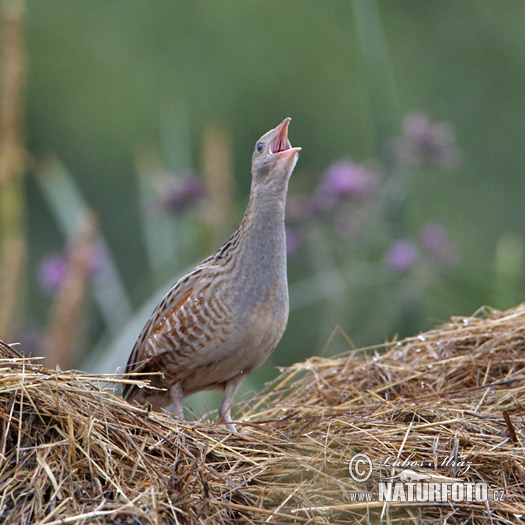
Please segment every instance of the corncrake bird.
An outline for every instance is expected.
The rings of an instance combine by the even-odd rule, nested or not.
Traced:
[[[123,396],[126,400],[152,404],[152,409],[159,410],[173,403],[176,416],[183,419],[183,397],[207,389],[224,389],[225,394],[219,408],[219,415],[231,431],[235,431],[230,412],[233,398],[245,377],[268,358],[281,338],[287,323],[289,307],[286,262],[286,243],[284,221],[288,182],[298,159],[299,147],[292,147],[287,136],[290,118],[286,118],[280,125],[265,134],[257,141],[252,158],[252,181],[249,203],[238,228],[221,248],[174,284],[155,309],[135,343],[126,367],[126,374],[162,372],[149,376],[135,376],[149,378],[151,388],[128,384],[123,385]]]

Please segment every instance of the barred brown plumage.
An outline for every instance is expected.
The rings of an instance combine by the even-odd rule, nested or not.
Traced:
[[[230,413],[232,400],[243,379],[266,359],[275,348],[285,329],[288,316],[288,289],[286,271],[286,251],[284,221],[285,203],[289,179],[297,161],[300,148],[292,148],[287,136],[288,125],[291,119],[287,118],[278,126],[265,134],[257,142],[252,158],[252,182],[249,203],[239,227],[221,248],[174,284],[156,308],[137,339],[126,366],[126,375],[136,372],[150,373],[150,387],[139,388],[136,384],[124,384],[123,395],[127,401],[149,402],[157,410],[173,403],[176,415],[183,419],[183,396],[207,389],[222,388],[226,391],[218,413],[231,431],[235,430]]]

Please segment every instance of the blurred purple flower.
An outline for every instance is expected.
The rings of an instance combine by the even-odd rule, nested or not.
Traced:
[[[363,165],[359,165],[347,160],[342,160],[328,167],[320,186],[328,193],[340,198],[344,198],[354,196],[359,197],[366,196],[373,192],[378,186],[378,175]]]
[[[453,249],[449,243],[446,231],[442,225],[435,223],[429,223],[421,230],[421,241],[424,248],[438,259],[439,262],[447,264],[447,265],[454,264],[456,258]]]
[[[299,249],[300,245],[300,240],[299,236],[295,230],[289,227],[286,227],[286,244],[287,254],[291,254],[295,252]]]
[[[328,209],[335,205],[338,200],[354,197],[366,197],[373,193],[377,188],[379,184],[379,178],[376,172],[361,164],[356,164],[348,160],[341,160],[331,165],[325,172],[323,179],[318,187],[314,197],[315,208],[323,210]]]
[[[159,191],[161,194],[161,200],[163,207],[167,210],[177,214],[184,211],[197,201],[204,197],[206,192],[204,179],[191,172],[189,172],[180,177],[169,176],[160,185]]]
[[[460,163],[460,154],[455,144],[455,137],[453,129],[449,124],[442,122],[432,122],[424,113],[410,113],[405,116],[402,126],[403,130],[402,137],[396,143],[398,161],[413,165],[419,165],[425,163],[434,164],[446,169],[455,169]]]
[[[43,290],[49,293],[55,293],[60,287],[67,275],[67,249],[65,254],[55,254],[44,258],[41,263],[38,272],[38,280]],[[90,278],[93,279],[104,270],[107,263],[107,257],[105,249],[102,245],[95,245],[92,250],[88,269]]]
[[[57,291],[66,276],[67,264],[65,257],[62,255],[52,255],[44,258],[39,268],[38,274],[40,286],[48,293],[53,293]]]
[[[390,248],[386,256],[386,260],[387,264],[391,270],[399,272],[405,272],[411,269],[415,263],[418,257],[418,250],[415,244],[411,241],[407,239],[399,239]]]

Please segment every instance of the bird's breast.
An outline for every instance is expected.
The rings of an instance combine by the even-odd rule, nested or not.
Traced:
[[[250,306],[245,305],[243,311],[243,319],[244,331],[247,338],[251,340],[253,347],[259,349],[266,348],[271,346],[275,347],[280,339],[285,329],[288,318],[288,288],[280,283],[268,284],[264,289],[261,289],[256,299],[249,302]]]

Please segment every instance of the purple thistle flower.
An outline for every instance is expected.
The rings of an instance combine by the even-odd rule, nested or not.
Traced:
[[[435,223],[429,223],[421,230],[421,242],[424,248],[431,254],[441,263],[448,265],[454,264],[456,259],[454,251],[448,241],[448,237],[446,231],[442,225]]]
[[[401,239],[394,242],[390,248],[386,256],[386,263],[391,270],[398,272],[406,272],[412,268],[416,261],[419,255],[417,247],[411,240],[405,239]]]
[[[48,293],[54,294],[60,287],[66,278],[68,269],[67,251],[63,254],[55,254],[44,258],[39,267],[38,274],[38,278],[41,288]],[[105,269],[106,265],[107,257],[105,249],[103,245],[95,245],[92,248],[88,265],[89,278],[94,279]]]
[[[452,169],[458,166],[460,159],[460,154],[455,145],[454,131],[449,124],[442,122],[433,123],[424,113],[410,113],[405,116],[402,127],[403,131],[402,137],[397,142],[396,146],[398,159],[406,164],[419,165],[425,163],[434,164],[446,169]]]
[[[351,197],[365,197],[372,193],[378,186],[378,178],[377,174],[363,165],[359,165],[347,160],[342,160],[330,166],[325,173],[320,188],[321,192],[336,199],[341,199]]]
[[[38,272],[39,282],[43,290],[49,293],[53,293],[56,292],[64,280],[67,272],[67,263],[65,257],[62,255],[52,255],[54,256],[49,256],[43,259]]]
[[[206,194],[205,182],[202,178],[190,172],[181,177],[177,177],[171,176],[166,178],[161,184],[159,190],[161,194],[161,200],[163,207],[167,210],[177,214],[183,212]]]

